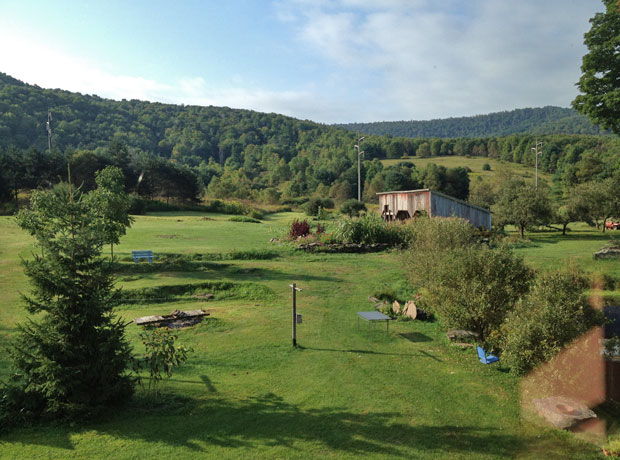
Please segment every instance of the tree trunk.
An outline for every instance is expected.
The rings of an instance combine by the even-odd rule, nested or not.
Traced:
[[[113,252],[113,243],[111,243],[111,262],[113,262],[114,255]]]
[[[564,236],[566,235],[566,231],[568,223],[564,223],[562,229],[562,235]]]
[[[520,224],[519,227],[520,231],[520,235],[522,239],[524,236],[524,231],[525,225]]]

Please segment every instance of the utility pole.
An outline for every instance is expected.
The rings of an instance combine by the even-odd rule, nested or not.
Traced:
[[[48,110],[48,117],[46,125],[47,132],[48,134],[48,154],[51,154],[51,140],[52,134],[51,123],[52,119],[51,110]]]
[[[536,191],[538,188],[538,156],[543,152],[538,149],[541,148],[543,144],[542,142],[539,142],[536,138],[535,147],[531,149],[535,152],[536,162]]]
[[[364,153],[364,151],[360,151],[361,142],[366,138],[362,136],[358,138],[357,142],[358,143],[354,146],[357,151],[358,181],[358,201],[361,201],[361,157]]]
[[[296,311],[296,291],[302,291],[302,289],[296,287],[296,283],[291,284],[293,285],[289,285],[292,289],[292,326],[292,338],[293,346],[297,348],[296,335],[297,314]]]

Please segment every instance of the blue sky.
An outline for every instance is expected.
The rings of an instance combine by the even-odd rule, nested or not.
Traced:
[[[224,106],[280,113],[324,123],[445,118],[548,105],[568,106],[577,93],[575,86],[584,52],[583,35],[589,28],[588,19],[604,8],[601,0],[339,0],[211,1],[207,0],[147,1],[54,1],[0,0],[0,71],[41,87],[62,89],[116,99],[138,99],[175,103]]]

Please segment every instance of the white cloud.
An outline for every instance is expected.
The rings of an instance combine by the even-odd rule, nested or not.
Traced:
[[[279,4],[279,8],[286,12],[288,21],[297,21],[299,40],[333,63],[342,65],[341,79],[350,82],[350,68],[356,68],[377,75],[380,82],[372,91],[376,98],[365,112],[364,121],[384,119],[422,119],[473,114],[530,106],[555,105],[568,106],[576,94],[574,85],[578,78],[581,57],[584,53],[583,34],[588,28],[588,19],[601,6],[597,0],[578,2],[562,0],[539,1],[525,0],[517,3],[507,0],[460,2],[401,1],[375,2],[368,0],[342,0],[326,3],[295,1]]]

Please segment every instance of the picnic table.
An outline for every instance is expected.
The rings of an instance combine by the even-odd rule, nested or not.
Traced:
[[[376,321],[386,321],[386,332],[390,331],[389,330],[389,322],[392,318],[380,312],[376,311],[366,311],[364,312],[357,312],[358,318],[358,329],[359,327],[359,323],[360,317],[366,320],[369,324],[370,329],[370,323]]]

